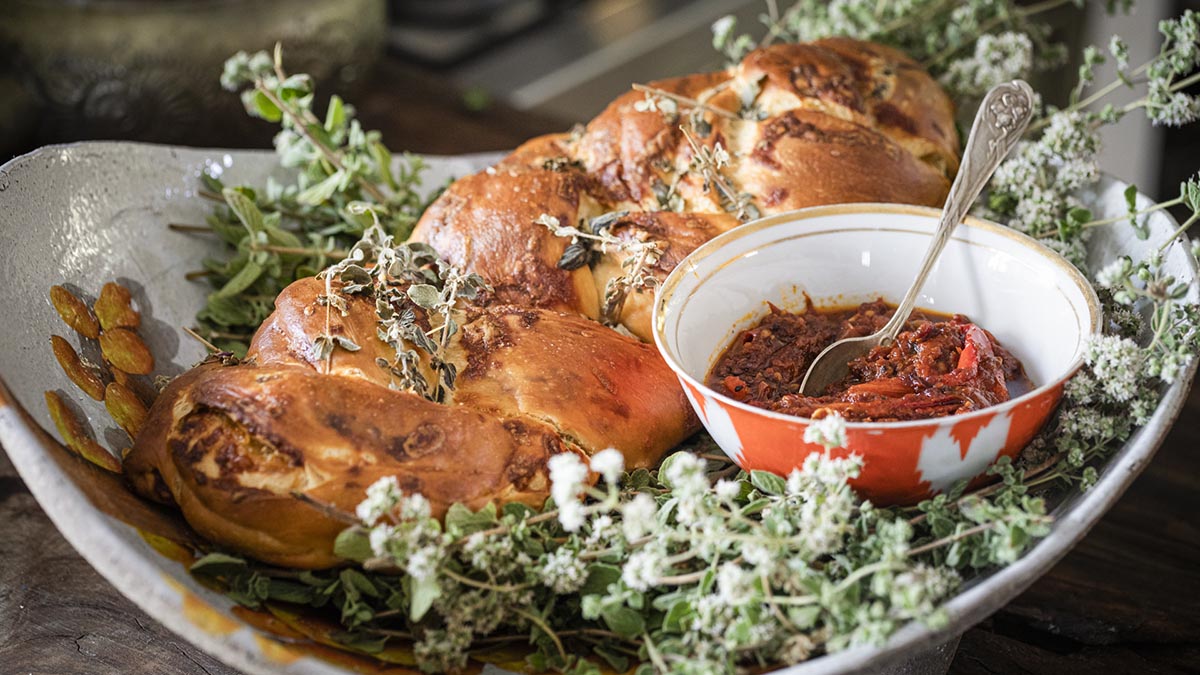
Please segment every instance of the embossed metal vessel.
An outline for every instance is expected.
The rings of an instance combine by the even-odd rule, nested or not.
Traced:
[[[0,11],[0,41],[7,63],[0,62],[0,133],[0,155],[18,139],[40,143],[103,138],[196,144],[268,142],[269,127],[245,115],[239,97],[223,90],[219,82],[223,61],[239,50],[271,49],[277,40],[283,44],[289,70],[311,74],[319,86],[331,86],[342,92],[382,54],[386,29],[386,1],[376,0],[7,0]]]
[[[354,668],[324,661],[292,644],[282,645],[249,623],[228,598],[198,583],[146,533],[171,524],[172,515],[131,496],[121,480],[67,454],[44,428],[51,428],[42,399],[43,390],[73,390],[52,356],[47,336],[64,330],[46,296],[50,284],[62,282],[93,292],[106,280],[117,279],[130,286],[143,317],[143,329],[160,361],[160,373],[177,373],[203,356],[203,349],[180,334],[203,303],[206,287],[186,281],[183,274],[214,245],[207,239],[169,232],[167,222],[201,222],[211,205],[197,197],[198,173],[204,166],[219,166],[231,183],[263,184],[278,168],[272,153],[154,146],[126,143],[91,143],[43,149],[0,166],[0,276],[6,287],[5,319],[0,327],[0,442],[31,491],[63,535],[107,580],[157,621],[227,664],[254,675],[350,675]],[[1070,549],[1120,496],[1153,455],[1180,410],[1196,368],[1195,363],[1169,389],[1152,419],[1102,468],[1099,482],[1087,493],[1073,495],[1056,507],[1053,531],[1017,562],[971,582],[947,604],[948,623],[938,631],[917,623],[905,627],[880,646],[855,648],[781,670],[792,675],[855,672],[910,674],[944,672],[953,656],[956,637],[1019,594]],[[1129,228],[1099,229],[1089,243],[1094,268],[1120,254],[1143,255],[1176,226],[1161,212],[1150,217],[1151,241],[1138,240]],[[450,176],[475,172],[499,158],[495,156],[431,158],[427,186],[438,186]],[[1125,214],[1124,184],[1106,179],[1095,192],[1080,196],[1100,219]],[[112,446],[120,434],[99,404],[75,396],[98,438]],[[1167,251],[1167,272],[1194,285],[1197,274],[1195,260],[1178,244]]]
[[[727,454],[745,469],[763,469],[786,475],[821,447],[803,441],[810,420],[750,406],[705,387],[704,377],[734,335],[762,318],[768,302],[794,309],[803,292],[815,301],[842,304],[882,298],[894,302],[907,290],[914,266],[938,228],[939,210],[921,207],[863,204],[811,208],[750,223],[710,241],[685,258],[664,283],[655,304],[654,334],[661,353],[678,376],[707,430]],[[879,504],[911,503],[947,489],[958,480],[979,478],[998,457],[1016,455],[1037,433],[1060,400],[1064,381],[1080,367],[1086,337],[1100,329],[1099,301],[1085,278],[1062,257],[1012,229],[971,218],[954,230],[916,305],[942,312],[964,314],[986,329],[1022,361],[1036,389],[993,407],[960,415],[902,422],[847,423],[848,445],[839,454],[858,453],[866,461],[860,477],[852,483],[861,494]]]

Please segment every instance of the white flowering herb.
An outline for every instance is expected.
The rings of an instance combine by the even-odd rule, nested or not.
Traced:
[[[804,434],[804,442],[821,445],[827,449],[842,448],[847,445],[845,419],[836,413],[830,413],[821,418],[812,420],[806,428]]]

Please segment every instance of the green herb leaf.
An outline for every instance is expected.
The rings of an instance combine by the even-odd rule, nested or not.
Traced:
[[[787,489],[787,483],[782,477],[770,472],[758,470],[754,470],[750,472],[750,479],[753,486],[766,495],[777,496],[785,494]]]
[[[210,576],[219,576],[244,571],[248,566],[247,560],[241,558],[218,552],[209,553],[192,563],[189,569],[192,573]]]
[[[330,99],[326,114],[324,125],[325,130],[331,134],[345,126],[346,118],[344,104],[343,100],[337,95],[332,95]]]
[[[424,309],[431,309],[440,301],[440,294],[436,287],[428,284],[414,284],[408,288],[407,295],[415,304]]]
[[[454,533],[458,536],[466,536],[492,527],[497,524],[495,503],[489,503],[477,511],[473,511],[464,505],[457,503],[451,506],[445,517],[446,532]]]
[[[633,638],[642,634],[645,629],[645,622],[641,613],[627,607],[617,606],[604,609],[601,613],[601,617],[610,630],[626,638]]]
[[[423,578],[408,577],[407,582],[410,586],[411,602],[409,616],[412,621],[420,621],[430,609],[434,601],[441,596],[442,591],[436,577],[431,575]]]
[[[362,562],[372,557],[373,553],[369,542],[368,533],[364,529],[355,527],[346,529],[339,533],[334,543],[334,554],[340,558],[356,562]]]

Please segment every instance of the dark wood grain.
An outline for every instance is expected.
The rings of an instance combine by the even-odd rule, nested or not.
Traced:
[[[1018,599],[964,636],[951,670],[959,674],[1109,672],[1196,672],[1200,657],[1200,529],[1195,515],[1200,509],[1200,393],[1194,390],[1180,420],[1153,462],[1126,495],[1073,552]],[[232,675],[236,673],[162,628],[109,586],[60,536],[16,475],[7,458],[0,454],[0,675],[16,673],[111,675],[137,673]],[[493,106],[479,113],[468,110],[459,96],[434,77],[388,61],[380,66],[370,88],[353,100],[366,127],[381,129],[389,147],[427,153],[463,153],[510,148],[531,136],[566,129],[569,123]]]

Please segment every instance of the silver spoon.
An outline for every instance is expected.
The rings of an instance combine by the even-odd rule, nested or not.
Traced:
[[[934,234],[919,272],[889,322],[879,331],[866,337],[848,338],[835,342],[820,353],[810,366],[801,387],[801,394],[808,396],[821,396],[830,385],[843,379],[849,374],[848,364],[880,345],[890,345],[907,321],[923,286],[950,237],[1001,162],[1019,141],[1032,116],[1033,106],[1033,91],[1025,81],[1016,80],[995,87],[988,92],[980,105],[967,141],[961,166],[948,194],[938,227]]]

